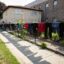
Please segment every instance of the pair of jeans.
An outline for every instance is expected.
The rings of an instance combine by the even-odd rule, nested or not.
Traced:
[[[49,38],[47,37],[52,38],[52,27],[51,23],[44,23],[46,24],[45,33],[44,34],[45,38]]]
[[[60,29],[59,34],[59,36],[62,40],[64,37],[64,22],[61,22],[59,28]]]

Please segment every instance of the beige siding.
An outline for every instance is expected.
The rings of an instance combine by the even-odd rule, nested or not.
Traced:
[[[23,23],[28,23],[26,22],[31,23],[37,23],[41,21],[41,12],[37,11],[30,10],[22,9],[12,8],[10,8],[4,12],[3,15],[3,19],[5,22],[6,23],[17,23],[19,20]]]

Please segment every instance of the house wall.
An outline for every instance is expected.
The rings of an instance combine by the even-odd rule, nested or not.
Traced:
[[[12,8],[10,8],[6,10],[3,14],[3,21],[6,23],[11,23],[15,24],[19,22],[22,23],[28,23],[26,22],[31,23],[36,23],[41,22],[41,12],[39,11],[30,10],[24,9]]]
[[[47,17],[50,22],[52,21],[54,17],[61,21],[64,21],[64,0],[57,0],[58,2],[56,6],[55,5],[55,8],[53,4],[54,0],[48,0],[43,2],[42,2],[38,4],[38,3],[30,7],[30,8],[39,9],[43,10],[44,12],[44,16],[42,16],[46,19]],[[46,10],[46,5],[48,2],[49,6]],[[39,0],[39,1],[40,1],[41,0]],[[29,7],[29,4],[28,5]]]

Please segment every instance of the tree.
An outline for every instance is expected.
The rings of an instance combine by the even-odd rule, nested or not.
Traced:
[[[6,5],[2,2],[0,2],[0,19],[2,19],[2,13],[6,7]]]

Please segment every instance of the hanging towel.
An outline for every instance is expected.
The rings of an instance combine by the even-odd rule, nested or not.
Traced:
[[[43,22],[39,23],[38,24],[38,32],[45,32],[45,23]]]

